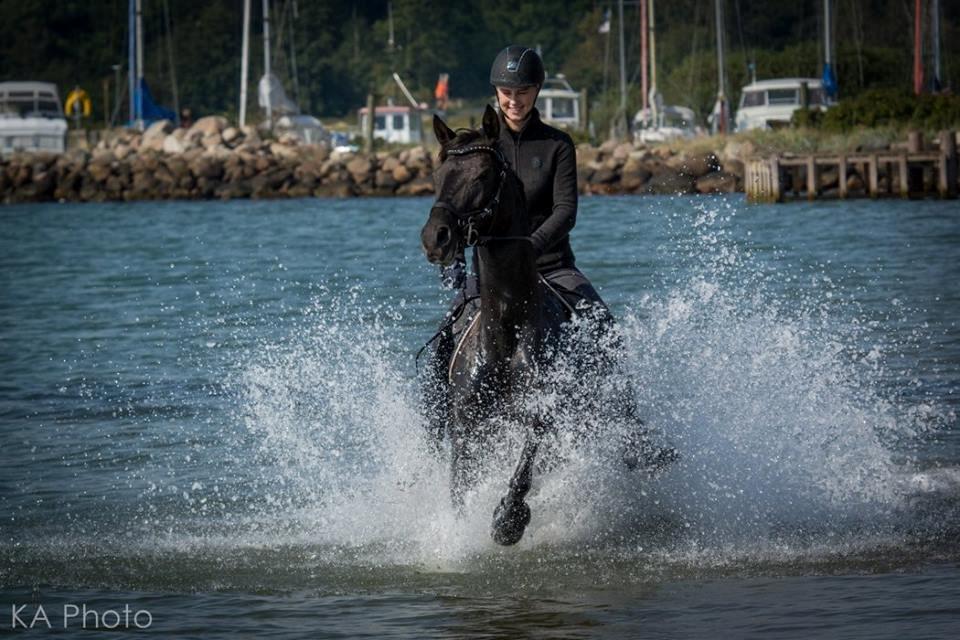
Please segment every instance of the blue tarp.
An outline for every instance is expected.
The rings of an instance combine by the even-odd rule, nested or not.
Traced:
[[[822,81],[824,91],[827,96],[832,100],[836,99],[838,91],[838,83],[831,64],[825,63],[824,65]]]
[[[137,96],[141,101],[141,116],[146,126],[155,121],[165,119],[176,122],[176,114],[171,110],[167,108],[156,104],[153,98],[145,79],[141,79],[139,89],[139,96]]]

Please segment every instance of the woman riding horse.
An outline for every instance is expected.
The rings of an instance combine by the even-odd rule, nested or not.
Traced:
[[[499,134],[494,142],[513,174],[520,180],[530,222],[530,240],[535,253],[537,270],[554,291],[562,295],[569,308],[589,313],[597,320],[595,325],[601,332],[612,324],[612,316],[592,284],[576,266],[568,235],[576,223],[578,199],[576,149],[569,135],[542,122],[535,103],[546,76],[540,55],[528,47],[513,45],[505,48],[496,57],[490,70],[490,83],[494,87],[500,114]],[[467,276],[464,258],[460,253],[453,264],[442,269],[444,283],[463,289],[453,300],[448,318],[460,312],[465,303],[477,295],[476,275]],[[431,359],[432,378],[436,381],[442,378],[454,348],[453,325],[447,322],[439,337]],[[447,409],[440,390],[434,383],[426,390],[428,415],[434,435],[440,439]]]

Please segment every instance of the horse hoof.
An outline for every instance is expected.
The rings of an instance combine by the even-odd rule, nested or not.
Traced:
[[[504,546],[513,545],[520,541],[531,518],[531,511],[528,505],[522,501],[508,501],[505,497],[495,509],[492,530],[492,537],[497,544]]]

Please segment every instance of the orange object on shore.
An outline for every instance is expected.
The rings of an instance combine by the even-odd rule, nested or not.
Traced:
[[[445,73],[440,73],[434,92],[436,102],[437,109],[445,110],[446,108],[449,97],[449,74]]]

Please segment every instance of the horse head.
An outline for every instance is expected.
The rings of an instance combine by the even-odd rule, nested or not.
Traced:
[[[496,146],[501,124],[496,113],[488,104],[483,117],[481,129],[452,131],[436,114],[433,121],[435,135],[441,146],[440,165],[434,173],[436,196],[429,218],[421,232],[421,241],[424,252],[431,263],[449,265],[465,247],[476,245],[480,238],[495,234],[509,224],[509,219],[499,215],[499,204],[508,178],[506,161]]]

